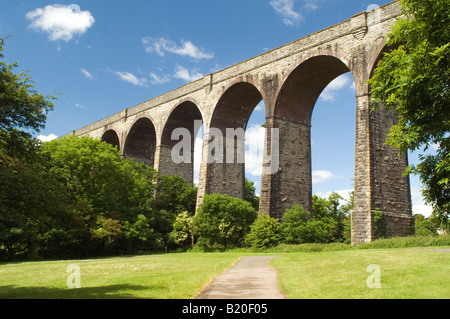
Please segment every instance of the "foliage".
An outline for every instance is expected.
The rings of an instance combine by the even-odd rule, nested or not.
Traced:
[[[282,241],[281,226],[277,219],[273,218],[266,214],[262,214],[262,215],[258,217],[252,225],[250,231],[247,235],[246,239],[246,243],[251,247],[257,249],[266,248],[278,245]]]
[[[386,231],[387,233],[386,224],[386,220],[383,211],[379,210],[375,210],[374,214],[374,218],[375,230],[378,238],[386,238]]]
[[[197,245],[206,249],[223,248],[230,248],[242,245],[246,234],[250,231],[250,227],[257,217],[257,213],[249,202],[225,195],[213,194],[211,195],[206,195],[197,210],[197,214],[193,217],[194,233],[197,238]]]
[[[250,203],[255,210],[258,211],[259,209],[259,200],[260,200],[258,196],[256,196],[255,190],[256,190],[254,186],[254,182],[249,180],[246,177],[245,180],[244,200]]]
[[[285,243],[295,244],[306,243],[324,243],[331,242],[338,222],[327,216],[323,216],[315,218],[310,218],[310,213],[304,209],[301,205],[295,204],[291,209],[287,209],[282,218],[282,223],[281,225]]]
[[[186,211],[185,211],[177,215],[175,222],[173,224],[173,229],[169,237],[171,241],[177,245],[186,245],[188,242],[192,246],[194,245],[193,222],[193,217]]]
[[[416,214],[415,216],[414,214],[415,222],[415,235],[418,236],[437,236],[438,234],[438,230],[440,223],[439,218],[433,215],[427,218],[420,214]]]
[[[446,223],[450,213],[450,114],[449,110],[450,100],[449,96],[450,62],[450,8],[448,0],[400,0],[405,19],[399,19],[388,36],[387,46],[389,50],[379,62],[369,83],[371,87],[372,100],[377,106],[384,105],[388,109],[393,110],[399,119],[398,124],[393,126],[387,142],[403,151],[426,150],[431,146],[437,148],[435,155],[421,155],[419,165],[411,165],[409,171],[420,176],[424,188],[423,193],[425,200],[433,206],[434,212]]]
[[[59,211],[64,211],[65,202],[55,202],[56,194],[64,198],[65,192],[57,183],[46,175],[38,156],[39,142],[32,138],[32,134],[38,132],[44,127],[47,112],[53,109],[52,97],[38,94],[30,77],[27,72],[13,73],[14,69],[18,67],[18,63],[8,64],[0,60],[0,103],[1,107],[0,118],[0,258],[10,258],[14,256],[23,256],[36,257],[37,251],[38,234],[51,226],[51,218],[64,218],[65,213],[55,214]],[[3,53],[5,39],[0,39],[0,59],[4,58]]]

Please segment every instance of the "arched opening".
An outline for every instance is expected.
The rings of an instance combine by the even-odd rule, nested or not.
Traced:
[[[114,146],[120,151],[120,143],[119,138],[117,134],[114,130],[110,129],[103,134],[101,140]]]
[[[154,163],[156,143],[156,132],[154,126],[152,122],[149,118],[143,117],[136,121],[130,130],[128,134],[125,142],[123,156],[148,165],[153,167]]]
[[[167,175],[177,175],[183,178],[189,183],[194,184],[194,167],[195,145],[198,135],[201,131],[203,122],[202,115],[196,104],[190,101],[186,101],[177,106],[171,113],[164,127],[161,140],[159,166],[160,173]]]
[[[224,194],[244,199],[245,181],[245,133],[249,119],[253,111],[262,99],[262,95],[254,85],[247,82],[240,82],[233,85],[225,91],[215,108],[209,130],[205,137],[208,142],[208,159],[206,181],[206,185],[205,189],[207,194],[217,193]]]
[[[307,210],[312,212],[312,175],[311,142],[311,118],[315,105],[324,89],[335,79],[345,73],[349,72],[347,65],[335,56],[321,55],[309,59],[303,62],[292,71],[285,81],[280,91],[275,104],[273,117],[267,119],[266,128],[279,128],[279,170],[269,176],[263,176],[264,182],[270,184],[270,193],[265,200],[271,203],[264,205],[264,212],[269,213],[272,217],[281,218],[286,209],[296,203],[300,204]],[[330,130],[327,134],[334,134]]]

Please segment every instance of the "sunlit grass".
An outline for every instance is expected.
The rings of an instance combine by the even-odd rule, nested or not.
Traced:
[[[0,298],[132,298],[181,299],[193,298],[214,276],[218,275],[233,264],[240,256],[235,253],[182,253],[180,254],[171,254],[84,260],[62,261],[29,262],[0,264]],[[81,289],[69,289],[66,282],[69,275],[66,268],[72,264],[77,264],[80,268]]]
[[[289,298],[296,299],[305,298],[309,299],[324,298],[330,299],[339,298],[351,299],[378,298],[400,299],[405,298],[450,298],[450,253],[446,252],[402,249],[392,249],[384,250],[372,249],[370,250],[356,250],[334,251],[314,253],[290,253],[273,260],[269,263],[279,270],[279,279],[282,290]],[[367,278],[374,274],[367,271],[367,267],[372,264],[379,265],[380,288],[370,288],[367,284]]]

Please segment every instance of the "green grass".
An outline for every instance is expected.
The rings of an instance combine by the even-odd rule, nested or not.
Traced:
[[[0,264],[0,298],[136,298],[159,299],[184,299],[193,298],[214,276],[218,275],[237,261],[240,255],[235,253],[211,253],[207,254],[193,253],[155,255],[84,260],[12,263]],[[81,275],[81,289],[68,289],[66,282],[68,276],[67,267],[72,264],[76,264],[80,267]]]
[[[367,250],[359,249],[357,250],[333,251],[314,253],[291,253],[272,260],[270,264],[278,269],[280,286],[288,298],[297,299],[305,298],[310,299],[323,298],[330,299],[343,298],[347,299],[382,298],[394,299],[437,298],[450,298],[450,252],[445,252],[405,249],[393,249],[383,250],[375,249]],[[369,288],[366,282],[371,273],[367,271],[367,267],[372,264],[378,265],[380,269],[380,288]]]
[[[309,298],[450,298],[450,252],[419,250],[410,248],[434,246],[450,247],[449,235],[436,237],[391,239],[376,241],[370,244],[354,247],[342,244],[327,244],[283,245],[262,251],[256,252],[246,249],[237,249],[232,251],[207,253],[193,252],[78,260],[0,263],[0,298],[125,298],[186,299],[193,298],[208,283],[215,277],[234,264],[241,256],[267,253],[281,255],[269,263],[278,270],[280,286],[287,297],[292,299]],[[66,282],[68,276],[67,267],[72,264],[79,265],[81,272],[81,289],[68,289]],[[371,274],[365,270],[369,264],[377,264],[380,268],[381,288],[370,289],[365,282]]]

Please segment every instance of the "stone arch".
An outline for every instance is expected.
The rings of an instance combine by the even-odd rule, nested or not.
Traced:
[[[279,134],[278,145],[278,153],[271,156],[278,156],[279,169],[274,173],[262,175],[262,186],[269,185],[261,189],[260,212],[268,214],[275,218],[281,219],[284,211],[295,203],[301,204],[308,211],[312,212],[312,181],[311,148],[311,117],[318,98],[331,81],[341,75],[350,71],[349,66],[342,59],[332,55],[323,55],[319,54],[306,57],[287,75],[278,92],[273,110],[273,114],[266,119],[266,129],[278,129]],[[271,143],[267,139],[266,146]]]
[[[111,129],[110,129],[103,133],[101,140],[114,146],[120,151],[120,141],[119,136],[115,130]]]
[[[339,76],[350,71],[348,65],[341,59],[332,55],[315,55],[303,61],[292,70],[286,78],[278,93],[274,111],[274,116],[309,125],[312,113],[317,100],[322,92],[330,82]]]
[[[125,140],[123,156],[148,165],[153,167],[154,165],[156,145],[156,132],[154,124],[152,120],[148,117],[142,116],[134,122],[129,131]]]
[[[262,94],[254,84],[247,82],[237,81],[239,82],[234,83],[225,89],[214,109],[210,126],[221,130],[225,133],[226,128],[237,128],[239,127],[245,129],[249,118],[255,107],[263,98]]]
[[[262,94],[256,86],[252,83],[240,80],[233,83],[224,90],[214,109],[208,130],[204,136],[204,156],[207,151],[206,179],[205,194],[219,193],[244,199],[245,177],[245,141],[243,132],[245,131],[249,119],[253,111],[257,105],[263,98]]]
[[[158,169],[161,174],[168,175],[178,175],[184,179],[189,183],[193,184],[194,164],[194,148],[195,140],[203,122],[203,117],[201,112],[196,103],[190,100],[187,100],[176,105],[171,111],[167,119],[162,132],[161,143],[159,146],[159,154]],[[172,157],[173,154],[178,157],[174,160]]]

